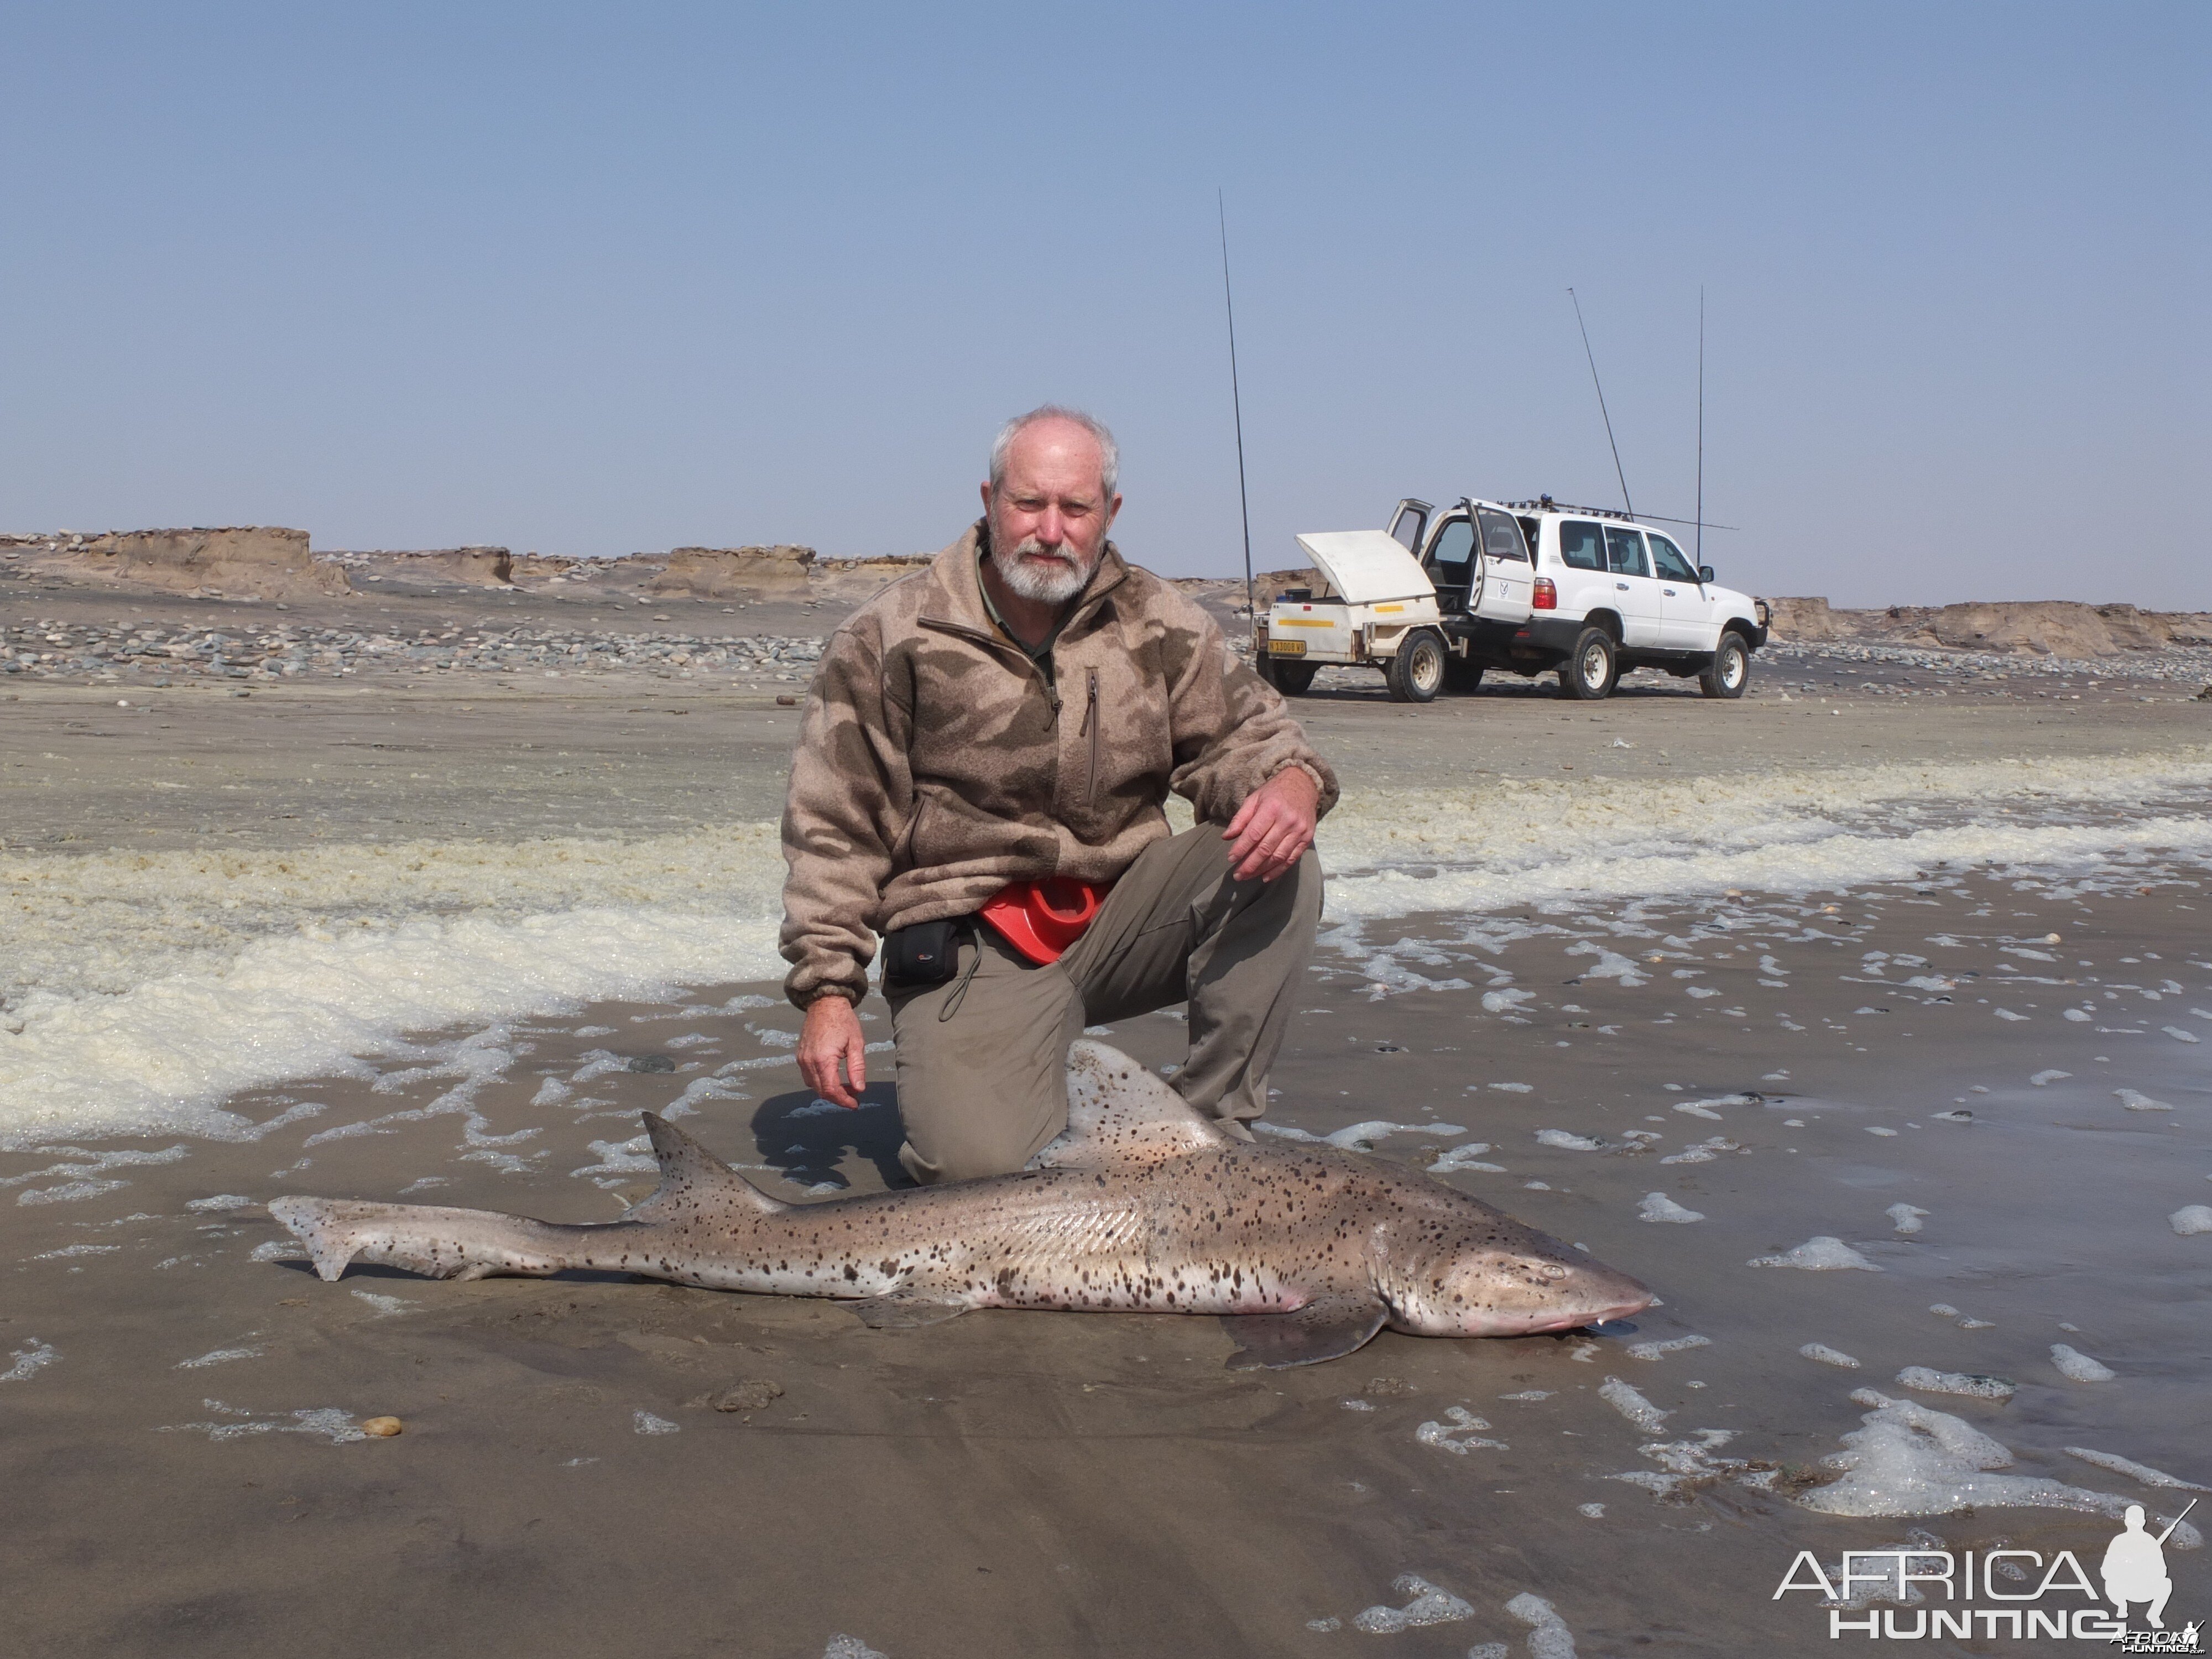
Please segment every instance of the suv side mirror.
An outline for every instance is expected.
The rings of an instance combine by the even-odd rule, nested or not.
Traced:
[[[1698,579],[1701,584],[1711,584],[1716,580],[1716,574],[1713,567],[1708,563],[1698,567]]]

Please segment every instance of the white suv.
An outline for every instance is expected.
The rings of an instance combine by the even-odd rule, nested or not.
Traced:
[[[1323,662],[1370,662],[1382,668],[1394,699],[1427,702],[1442,689],[1472,690],[1490,667],[1531,677],[1556,669],[1563,695],[1583,700],[1608,696],[1623,672],[1647,667],[1698,680],[1707,697],[1738,698],[1749,681],[1750,653],[1765,642],[1769,612],[1764,602],[1716,584],[1711,566],[1694,569],[1670,535],[1615,511],[1562,506],[1548,498],[1508,503],[1465,499],[1443,511],[1410,497],[1399,504],[1384,541],[1371,532],[1299,538],[1325,579],[1322,594],[1297,589],[1282,595],[1258,630],[1258,659],[1264,675],[1285,693],[1303,693]],[[1350,553],[1378,568],[1402,550],[1434,595],[1403,593],[1401,602],[1362,607],[1361,576],[1349,566]],[[1327,620],[1341,615],[1351,626],[1344,641],[1332,639]],[[1361,628],[1364,611],[1402,612]],[[1409,590],[1414,574],[1409,568],[1396,586]]]

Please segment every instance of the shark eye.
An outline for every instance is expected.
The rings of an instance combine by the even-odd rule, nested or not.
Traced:
[[[1534,1264],[1536,1273],[1547,1280],[1556,1281],[1567,1277],[1568,1270],[1564,1265],[1553,1262],[1541,1262]]]

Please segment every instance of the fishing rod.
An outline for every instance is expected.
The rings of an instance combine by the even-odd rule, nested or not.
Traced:
[[[1579,301],[1574,289],[1571,285],[1567,290],[1573,303],[1592,374],[1613,459],[1616,465],[1616,471],[1623,493],[1624,501],[1631,517],[1635,515],[1620,458],[1600,380],[1579,305]]]
[[[2157,1543],[2162,1547],[2185,1517],[2190,1510],[2193,1509],[2198,1500],[2192,1498],[2183,1510],[2158,1537]]]
[[[1225,197],[1218,188],[1217,203],[1219,219],[1225,306],[1232,384],[1232,408],[1234,413],[1243,529],[1248,624],[1253,624],[1256,617],[1245,462],[1241,422],[1241,392],[1238,379],[1234,329],[1233,295],[1231,287],[1229,254],[1225,223]]]
[[[1698,368],[1698,374],[1696,496],[1697,527],[1696,556],[1692,562],[1702,570],[1702,536],[1704,526],[1702,514],[1703,488],[1703,436],[1705,399],[1705,289],[1701,283],[1699,299]]]
[[[1688,520],[1646,513],[1630,515],[1643,520],[1698,526],[1699,528],[1710,527],[1717,530],[1740,531],[1742,527],[1728,526],[1711,521],[1702,520],[1702,517]]]

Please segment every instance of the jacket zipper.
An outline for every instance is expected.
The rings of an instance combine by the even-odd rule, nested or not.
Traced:
[[[1087,702],[1085,716],[1079,735],[1087,735],[1089,738],[1085,804],[1094,804],[1100,763],[1101,724],[1098,714],[1098,674],[1096,666],[1087,667]]]

